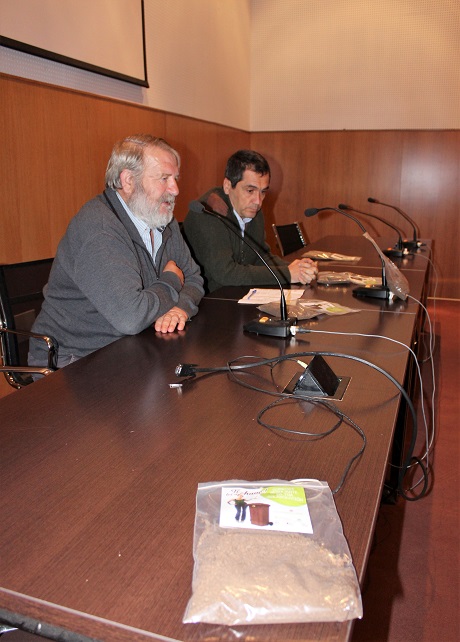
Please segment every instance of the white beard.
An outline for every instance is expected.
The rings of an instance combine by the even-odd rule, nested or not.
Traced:
[[[142,185],[138,185],[128,202],[128,204],[133,214],[148,225],[150,229],[156,229],[165,227],[172,220],[175,201],[175,196],[164,194],[159,200],[154,203],[148,197]],[[161,205],[166,202],[169,206],[166,213],[160,211]]]

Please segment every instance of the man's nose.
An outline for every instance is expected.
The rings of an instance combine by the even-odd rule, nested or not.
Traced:
[[[259,207],[261,206],[265,195],[261,192],[254,192],[254,203],[256,203]]]
[[[179,188],[176,179],[172,178],[168,181],[168,192],[176,197],[179,193]]]

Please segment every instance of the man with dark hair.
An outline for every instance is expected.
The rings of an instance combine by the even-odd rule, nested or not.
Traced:
[[[180,162],[179,154],[162,139],[147,135],[130,136],[115,144],[106,171],[106,188],[104,192],[86,203],[71,221],[59,245],[44,294],[44,303],[33,327],[34,332],[53,336],[59,344],[58,367],[62,367],[126,335],[134,335],[153,325],[157,332],[166,333],[184,329],[187,320],[196,313],[203,294],[203,280],[173,216]],[[45,365],[48,359],[41,342],[32,340],[29,356],[29,365]]]
[[[271,253],[265,238],[264,217],[261,209],[263,201],[269,189],[270,179],[270,167],[265,158],[255,151],[247,150],[239,150],[228,159],[222,188],[218,187],[212,188],[198,200],[216,213],[226,217],[226,222],[203,212],[189,211],[184,222],[184,233],[197,263],[201,266],[207,290],[211,292],[222,286],[231,285],[251,286],[255,285],[276,286],[273,276],[256,254],[242,239],[243,236],[250,245],[255,247],[276,273],[282,284],[297,283],[308,284],[316,277],[317,269],[315,263],[308,259],[297,259],[289,264]],[[235,231],[228,229],[232,225]]]

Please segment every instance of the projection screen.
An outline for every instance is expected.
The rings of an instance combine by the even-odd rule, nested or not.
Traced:
[[[144,5],[143,0],[0,0],[0,45],[121,80],[148,87],[145,50]]]

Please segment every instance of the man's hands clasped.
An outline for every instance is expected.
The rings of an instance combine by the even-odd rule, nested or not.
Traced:
[[[316,278],[318,271],[317,264],[310,259],[306,258],[296,259],[288,266],[291,277],[291,282],[294,283],[308,284]]]

